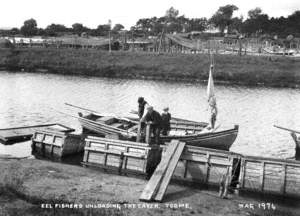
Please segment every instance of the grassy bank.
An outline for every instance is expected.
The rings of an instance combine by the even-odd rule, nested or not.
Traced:
[[[6,160],[0,159],[0,215],[26,216],[27,215],[52,216],[69,215],[88,215],[119,216],[128,215],[139,216],[146,215],[150,216],[159,215],[169,216],[176,215],[195,215],[216,216],[220,215],[241,216],[259,216],[268,215],[279,216],[283,215],[288,216],[293,216],[299,214],[299,201],[290,202],[285,205],[279,203],[274,199],[256,199],[241,197],[232,194],[226,199],[219,198],[217,191],[196,188],[173,184],[169,185],[164,199],[164,203],[158,204],[159,208],[150,208],[143,203],[139,201],[139,197],[145,186],[147,181],[143,179],[116,175],[81,167],[31,159],[19,160]],[[121,208],[87,208],[85,204],[106,204],[108,203],[119,204]],[[264,210],[257,207],[259,202],[271,202],[276,206],[276,210]],[[80,209],[68,208],[63,208],[58,204],[81,204],[84,206]],[[239,207],[242,204],[252,203],[256,207],[253,209]],[[178,207],[166,205],[166,204],[188,204],[184,207]],[[48,203],[53,208],[42,208],[42,204]],[[125,205],[132,204],[141,205],[130,208]]]
[[[185,54],[166,54],[127,52],[123,52],[119,51],[110,53],[98,50],[74,49],[56,49],[34,48],[26,48],[22,49],[8,50],[2,49],[0,53],[0,67],[4,69],[15,70],[36,71],[48,71],[52,73],[67,74],[75,74],[92,76],[147,79],[172,80],[185,80],[189,81],[196,80],[207,80],[208,76],[209,60],[208,55],[202,54],[191,55]],[[225,55],[215,55],[216,65],[215,80],[220,82],[239,83],[249,85],[265,84],[271,86],[295,86],[300,85],[300,60],[291,58],[283,57],[249,56]]]

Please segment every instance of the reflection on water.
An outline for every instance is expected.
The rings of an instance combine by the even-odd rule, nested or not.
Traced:
[[[76,115],[79,110],[64,106],[66,102],[89,108],[105,113],[114,113],[120,115],[128,115],[129,111],[136,108],[138,95],[143,97],[160,112],[164,106],[169,106],[171,113],[175,116],[195,120],[204,121],[208,120],[206,93],[206,85],[202,83],[179,83],[152,81],[116,79],[89,77],[66,76],[50,74],[17,73],[0,72],[0,95],[1,99],[0,108],[0,127],[2,128],[52,122],[59,122],[77,129],[81,128],[76,119],[57,112],[56,110]],[[231,150],[250,155],[260,155],[284,158],[293,156],[295,146],[288,132],[275,129],[272,125],[277,124],[296,129],[300,129],[300,118],[299,112],[300,91],[296,89],[287,89],[256,87],[255,88],[217,85],[216,90],[217,102],[219,110],[217,123],[223,128],[233,127],[233,124],[240,124],[240,131],[238,137]],[[22,145],[4,146],[0,144],[0,154],[30,155],[30,145]]]

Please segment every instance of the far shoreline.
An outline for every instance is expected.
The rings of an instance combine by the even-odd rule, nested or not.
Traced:
[[[156,80],[172,82],[207,83],[210,62],[207,54],[193,54],[163,53],[161,54],[142,52],[115,51],[111,53],[103,51],[88,49],[23,48],[17,49],[2,49],[0,53],[0,70],[12,72],[22,72],[43,73],[67,75],[77,75],[87,77],[101,77],[140,80]],[[216,84],[227,85],[250,86],[299,88],[300,84],[300,59],[281,56],[252,56],[222,55],[215,55],[216,65],[214,76],[214,80]]]

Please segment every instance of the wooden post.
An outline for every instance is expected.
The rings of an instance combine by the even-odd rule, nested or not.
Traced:
[[[83,162],[87,163],[89,159],[89,152],[90,154],[89,150],[84,150],[84,153]],[[91,144],[89,140],[88,142],[85,143],[85,147],[90,147]],[[83,166],[86,167],[86,165]]]
[[[210,171],[210,155],[208,151],[206,157],[207,160],[205,165],[206,169],[206,173],[204,182],[207,184],[208,184]]]
[[[147,123],[146,128],[146,133],[145,142],[149,144],[151,143],[151,124]]]
[[[121,151],[119,164],[118,171],[119,176],[121,174],[124,161],[124,152],[122,152]]]
[[[184,160],[184,171],[183,178],[186,178],[187,174],[188,164],[188,160]]]
[[[283,167],[282,173],[283,171],[282,179],[282,183],[281,192],[284,196],[286,189],[285,191],[286,187],[286,176],[287,164],[283,164],[283,165],[282,169]]]
[[[265,161],[261,162],[261,166],[260,177],[260,182],[261,186],[260,184],[260,190],[263,191],[264,191],[264,187],[265,173],[265,162],[263,162]]]
[[[141,122],[138,123],[138,128],[136,142],[141,142]]]

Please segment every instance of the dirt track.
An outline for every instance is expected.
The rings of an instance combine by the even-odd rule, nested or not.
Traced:
[[[280,204],[272,200],[256,200],[249,198],[244,198],[234,195],[230,195],[228,199],[219,199],[217,191],[197,189],[190,187],[171,184],[168,188],[163,203],[142,203],[138,199],[147,181],[141,178],[129,177],[106,173],[102,171],[75,166],[51,162],[32,159],[14,160],[0,160],[0,215],[94,215],[132,215],[136,216],[147,215],[203,215],[207,216],[228,215],[300,215],[300,201],[294,202],[287,205]],[[272,202],[277,210],[270,209],[264,210],[258,207],[258,202]],[[241,204],[253,204],[253,210],[247,206],[241,208]],[[65,204],[78,204],[71,209]],[[180,207],[175,205],[180,203]]]

